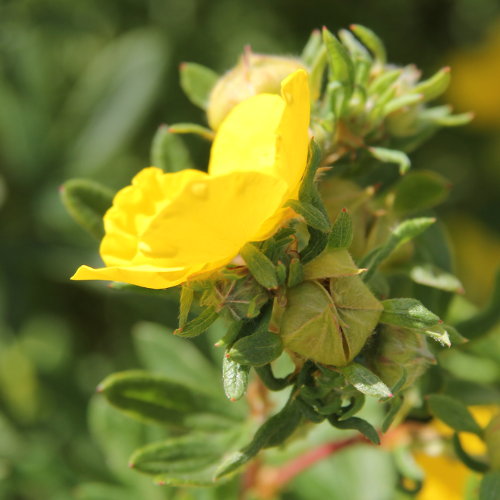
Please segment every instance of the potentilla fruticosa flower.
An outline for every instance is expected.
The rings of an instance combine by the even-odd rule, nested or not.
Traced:
[[[282,82],[281,95],[261,94],[252,97],[236,105],[222,123],[212,145],[208,173],[191,169],[168,174],[155,167],[146,168],[137,174],[130,185],[117,192],[112,206],[104,216],[105,235],[100,246],[100,253],[106,267],[96,269],[82,265],[71,279],[80,280],[106,280],[123,282],[154,289],[171,287],[219,269],[231,262],[247,242],[266,240],[288,219],[294,215],[292,209],[283,207],[287,200],[296,198],[307,163],[309,135],[310,100],[307,73],[299,69]]]

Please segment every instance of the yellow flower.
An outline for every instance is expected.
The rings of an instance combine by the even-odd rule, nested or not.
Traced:
[[[293,210],[282,207],[289,198],[296,198],[307,162],[309,113],[309,91],[306,71],[298,70],[283,81],[280,95],[260,94],[252,97],[235,106],[221,125],[212,146],[208,174],[197,170],[186,170],[174,173],[164,173],[156,167],[146,168],[136,175],[131,185],[118,192],[112,206],[104,216],[105,235],[100,246],[100,253],[106,267],[97,269],[82,265],[71,279],[79,280],[104,280],[119,281],[156,289],[171,287],[197,277],[201,277],[228,264],[247,242],[264,240],[271,236],[284,221],[294,215]]]

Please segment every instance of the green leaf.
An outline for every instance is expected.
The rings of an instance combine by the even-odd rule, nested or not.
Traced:
[[[366,395],[373,396],[380,398],[391,398],[393,395],[389,388],[384,384],[380,378],[367,368],[358,363],[353,362],[346,366],[339,369],[344,376],[345,376],[346,380],[356,388],[357,390]]]
[[[358,417],[352,417],[345,420],[338,420],[335,416],[331,416],[327,419],[331,424],[333,426],[339,429],[346,430],[356,430],[358,431],[374,444],[380,444],[380,439],[378,434],[376,430],[370,423],[365,420]]]
[[[236,342],[228,352],[229,358],[243,365],[260,366],[267,364],[278,358],[281,354],[283,350],[283,344],[280,336],[270,332],[266,328],[251,335],[242,338]]]
[[[290,261],[288,274],[287,285],[290,288],[299,284],[303,281],[304,277],[304,272],[301,260],[293,256]]]
[[[385,47],[381,39],[370,29],[358,24],[353,24],[349,27],[355,34],[373,54],[378,62],[383,65],[386,61],[386,52]]]
[[[262,449],[268,448],[281,445],[295,430],[302,420],[302,414],[298,405],[294,402],[288,402],[282,410],[267,420],[257,431],[252,441],[245,447],[241,450],[230,455],[219,467],[216,474],[216,479],[224,477],[233,473],[253,458]]]
[[[312,32],[301,54],[301,58],[306,66],[310,67],[313,63],[317,55],[321,48],[321,41],[322,43],[321,32],[315,28]]]
[[[167,172],[176,172],[185,169],[194,168],[187,148],[181,138],[171,132],[166,125],[162,125],[158,129],[152,141],[150,157],[152,165],[156,166]]]
[[[352,218],[347,209],[343,208],[335,220],[329,237],[328,248],[334,249],[349,248],[352,242],[353,236]]]
[[[258,283],[268,289],[274,289],[278,288],[278,279],[276,269],[274,265],[270,259],[254,245],[248,242],[241,250],[240,253],[253,276]]]
[[[389,299],[382,302],[384,309],[380,318],[380,322],[391,325],[414,329],[426,329],[439,323],[440,318],[423,306],[420,301],[412,298],[398,298],[394,299]]]
[[[224,430],[239,420],[238,415],[232,407],[219,398],[215,398],[209,394],[171,380],[165,377],[138,371],[127,371],[110,375],[98,386],[98,391],[102,393],[111,404],[133,418],[179,430]]]
[[[289,200],[285,206],[289,206],[296,212],[303,217],[306,223],[310,226],[322,232],[330,232],[330,223],[328,218],[323,211],[317,208],[312,204],[304,201],[293,200]]]
[[[371,155],[375,158],[384,163],[394,163],[399,166],[399,170],[401,175],[405,174],[409,169],[411,165],[410,159],[404,152],[380,147],[369,147],[368,150]]]
[[[207,308],[202,311],[199,316],[188,322],[185,325],[178,328],[173,332],[175,336],[176,335],[183,338],[190,338],[195,337],[203,333],[216,321],[220,314],[214,309],[216,308],[212,306]]]
[[[245,394],[248,383],[248,375],[250,367],[246,365],[242,365],[226,356],[223,358],[223,364],[222,369],[224,390],[228,399],[232,401],[237,401]]]
[[[458,432],[469,432],[482,436],[482,430],[464,404],[450,396],[438,394],[432,394],[426,397],[430,411],[433,415]]]
[[[402,69],[395,69],[391,70],[382,72],[376,77],[373,80],[369,85],[368,90],[369,95],[373,95],[375,94],[379,95],[385,93],[399,78],[402,74]]]
[[[384,106],[382,114],[384,116],[388,115],[403,108],[417,104],[423,101],[423,95],[419,94],[403,94],[405,95],[398,96],[391,100]]]
[[[312,261],[316,257],[321,254],[327,245],[328,241],[328,235],[323,232],[310,227],[308,228],[309,236],[309,241],[305,249],[300,253],[302,265]]]
[[[399,224],[393,231],[388,240],[385,244],[369,253],[360,263],[360,267],[365,268],[369,269],[363,276],[364,281],[368,281],[381,263],[392,254],[395,250],[408,241],[418,236],[435,223],[436,218],[420,217],[406,220]]]
[[[219,77],[213,70],[195,63],[183,63],[180,67],[180,85],[183,90],[192,103],[204,110],[207,109],[210,93],[217,81]]]
[[[194,296],[194,290],[185,283],[181,288],[180,302],[179,311],[179,327],[183,327],[187,322],[188,317],[192,304]]]
[[[415,86],[411,91],[413,93],[420,94],[424,96],[423,102],[427,102],[434,99],[444,93],[448,87],[451,79],[450,70],[449,66],[440,70],[431,77]]]
[[[201,125],[192,123],[177,123],[172,125],[167,129],[173,134],[192,134],[197,135],[206,140],[211,141],[215,138],[215,133],[210,129]]]
[[[415,212],[429,209],[439,204],[447,197],[450,187],[449,181],[437,173],[429,171],[417,171],[412,172],[400,179],[394,192],[394,201],[393,208],[398,214],[405,215]]]
[[[421,265],[416,265],[410,269],[410,278],[416,283],[442,290],[457,293],[464,293],[463,285],[462,284],[457,277],[450,273],[445,271],[434,265],[430,264],[423,264]]]
[[[61,195],[64,206],[73,219],[96,238],[100,240],[104,235],[103,217],[106,211],[111,207],[113,199],[113,192],[107,188],[95,182],[82,179],[75,179],[65,182],[61,189]]]
[[[168,473],[175,474],[202,470],[220,459],[226,450],[230,443],[227,435],[223,434],[213,435],[192,433],[187,435],[153,443],[136,450],[129,459],[129,467],[144,473],[154,475]]]
[[[321,199],[316,186],[315,179],[317,170],[320,165],[322,156],[322,151],[316,142],[312,139],[309,144],[308,157],[308,161],[305,173],[301,183],[299,194],[299,201],[306,202],[313,204],[318,208],[318,203],[321,204]]]
[[[498,500],[500,497],[500,471],[491,471],[484,476],[481,483],[479,495],[479,500]]]
[[[345,83],[349,92],[351,91],[354,83],[354,65],[347,50],[337,38],[325,27],[322,30],[323,40],[327,50],[327,54],[330,68],[330,80]]]

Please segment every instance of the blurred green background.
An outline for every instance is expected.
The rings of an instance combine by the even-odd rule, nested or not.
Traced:
[[[500,6],[497,0],[388,0],[382,1],[302,0],[85,0],[0,0],[0,499],[66,499],[77,493],[82,498],[123,499],[136,487],[130,498],[166,498],[158,489],[148,490],[149,478],[142,481],[103,451],[110,434],[93,428],[94,440],[89,437],[87,406],[98,382],[112,371],[140,366],[130,333],[139,319],[173,327],[176,315],[175,293],[162,298],[114,292],[101,284],[68,281],[78,264],[98,264],[97,244],[70,220],[60,202],[58,187],[68,178],[81,177],[97,180],[116,190],[129,182],[132,175],[148,164],[150,141],[159,124],[191,121],[204,123],[204,116],[183,96],[178,83],[178,65],[183,61],[195,61],[222,72],[232,66],[247,43],[258,53],[299,54],[312,29],[326,25],[333,31],[355,22],[371,27],[385,40],[391,62],[401,64],[416,63],[427,77],[441,66],[450,64],[456,77],[447,97],[458,111],[474,110],[477,120],[466,128],[443,130],[412,157],[414,168],[434,169],[447,177],[454,186],[451,198],[439,209],[455,244],[458,272],[473,306],[486,304],[495,270],[500,263],[500,92]],[[187,139],[200,169],[206,165],[207,144],[196,138]],[[91,482],[116,484],[113,490],[92,490],[78,485]],[[299,480],[294,498],[308,498]],[[489,355],[500,362],[500,345]],[[119,423],[110,425],[120,443]],[[369,487],[359,498],[373,499]],[[199,348],[205,349],[209,341],[199,340]]]

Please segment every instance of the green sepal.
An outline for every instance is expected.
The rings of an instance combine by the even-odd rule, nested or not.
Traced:
[[[325,27],[323,27],[322,36],[327,50],[327,54],[330,70],[330,81],[337,81],[346,84],[348,93],[350,93],[354,84],[354,66],[349,54],[349,53],[342,43]]]
[[[111,207],[114,195],[112,191],[96,182],[83,179],[73,179],[64,183],[60,190],[62,200],[66,209],[73,219],[98,240],[102,239],[104,232],[103,217],[107,210]]]
[[[158,129],[152,141],[150,154],[151,164],[167,172],[176,172],[185,169],[194,168],[191,159],[190,154],[182,139],[171,132],[168,126],[162,124]]]
[[[205,332],[209,328],[211,324],[215,322],[219,316],[219,314],[213,306],[212,307],[208,307],[203,310],[200,315],[183,325],[176,329],[173,334],[183,338],[190,338],[195,337]]]
[[[239,251],[249,270],[252,274],[257,282],[264,287],[270,289],[278,289],[278,278],[275,266],[271,260],[253,244],[248,243]]]
[[[192,103],[204,110],[207,109],[210,93],[217,81],[219,77],[213,70],[199,64],[193,63],[182,63],[180,67],[180,85],[183,90]]]
[[[432,394],[427,397],[427,401],[430,412],[437,418],[441,420],[451,428],[458,432],[471,432],[481,437],[483,433],[481,428],[477,423],[472,415],[463,403],[449,396],[440,394]]]
[[[293,433],[300,423],[302,419],[302,413],[297,403],[293,401],[289,401],[281,411],[271,417],[258,429],[251,442],[245,447],[239,451],[230,455],[217,470],[216,480],[236,472],[242,466],[251,460],[262,449],[279,446]]]
[[[194,294],[194,290],[186,284],[181,287],[180,301],[179,312],[179,328],[183,328],[186,325],[189,313],[193,302]]]
[[[483,474],[489,470],[489,466],[484,462],[477,460],[469,455],[463,448],[460,440],[459,433],[455,432],[452,439],[454,450],[457,456],[468,468],[472,470]]]
[[[353,236],[352,216],[344,207],[334,221],[328,242],[328,248],[333,249],[349,248],[352,242]]]
[[[380,443],[380,438],[376,430],[370,423],[365,420],[358,417],[351,417],[345,420],[339,420],[336,416],[331,416],[327,418],[331,425],[339,429],[346,430],[356,430],[358,431],[374,444],[379,445]]]
[[[353,385],[357,390],[366,395],[381,398],[391,398],[393,395],[389,388],[383,383],[381,379],[370,370],[359,363],[353,362],[339,369],[349,383]]]
[[[232,347],[227,354],[229,358],[243,365],[262,366],[271,362],[279,357],[283,351],[283,343],[280,336],[270,332],[267,328],[267,320],[266,327],[259,330],[253,334],[239,339]]]
[[[325,213],[321,210],[317,208],[312,204],[308,202],[296,200],[289,200],[285,206],[291,207],[295,212],[303,217],[307,225],[325,233],[330,231],[330,223]]]
[[[500,497],[500,471],[491,471],[486,474],[483,478],[481,482],[479,493],[479,500],[498,500]]]
[[[378,62],[383,65],[386,61],[386,50],[384,45],[381,39],[370,29],[362,25],[357,24],[353,24],[349,27],[355,34],[363,43],[373,54]]]
[[[172,125],[168,129],[170,133],[175,134],[192,134],[197,135],[206,140],[211,141],[215,138],[215,133],[210,129],[201,125],[193,123],[177,123]]]
[[[410,168],[411,162],[408,156],[404,152],[396,150],[379,147],[369,147],[368,150],[371,155],[378,160],[384,163],[393,163],[399,165],[399,171],[401,175],[405,174]]]
[[[245,394],[248,384],[248,378],[250,367],[247,365],[242,365],[239,363],[226,356],[223,358],[222,374],[224,390],[227,397],[231,401],[237,401]]]
[[[435,218],[423,217],[406,220],[399,224],[392,232],[387,242],[383,245],[375,249],[361,260],[360,267],[369,269],[363,276],[364,281],[368,281],[381,263],[386,259],[398,248],[405,243],[418,236],[431,226],[436,220]]]
[[[439,323],[440,318],[423,306],[421,302],[416,299],[410,298],[395,298],[382,301],[384,309],[380,318],[380,322],[385,324],[414,329],[426,329]]]
[[[412,89],[410,92],[423,95],[423,102],[427,102],[436,98],[445,92],[449,85],[451,78],[449,67],[444,67],[427,80],[421,82]]]
[[[159,375],[155,375],[140,371],[127,371],[113,374],[107,377],[98,387],[98,392],[102,393],[111,404],[129,416],[138,420],[169,427],[173,429],[186,431],[195,429],[213,431],[223,430],[239,421],[239,416],[230,405],[224,404],[224,400],[209,395],[209,394]]]

